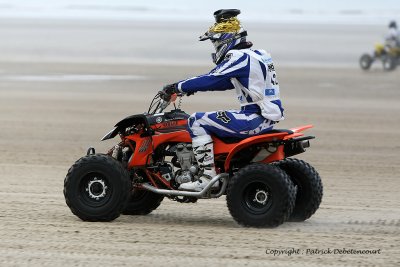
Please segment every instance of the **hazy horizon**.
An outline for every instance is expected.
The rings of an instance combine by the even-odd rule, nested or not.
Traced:
[[[190,2],[183,0],[177,0],[165,1],[161,0],[145,1],[119,0],[13,0],[0,0],[0,18],[31,18],[54,19],[89,19],[112,20],[179,21],[213,21],[212,13],[216,10],[223,8],[239,8],[242,12],[240,19],[251,22],[262,21],[282,23],[355,24],[377,25],[386,24],[391,20],[400,20],[400,1],[394,0],[386,0],[376,1],[368,0],[364,1],[358,0],[353,1],[339,0],[318,1],[312,0],[305,0],[301,1],[289,0],[280,2],[262,1],[245,2],[236,0],[231,1],[223,0],[216,2],[212,0],[206,0],[195,2]]]

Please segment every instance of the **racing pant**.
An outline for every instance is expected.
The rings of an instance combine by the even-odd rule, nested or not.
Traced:
[[[214,177],[216,174],[214,162],[214,158],[213,141],[210,135],[215,135],[223,140],[228,137],[245,138],[251,136],[265,133],[272,130],[274,122],[261,116],[261,113],[258,106],[254,104],[250,106],[246,106],[239,111],[232,110],[226,111],[200,112],[192,114],[189,118],[188,122],[189,132],[192,138],[193,151],[196,159],[200,167],[204,168],[204,174],[209,177]],[[197,188],[200,184],[194,182],[184,186],[189,189]]]
[[[262,134],[272,130],[274,122],[261,116],[258,107],[254,104],[249,106],[245,106],[239,111],[235,110],[204,112],[198,112],[191,115],[188,121],[189,132],[193,140],[197,137],[214,135],[222,139],[226,137],[246,138],[250,136]]]

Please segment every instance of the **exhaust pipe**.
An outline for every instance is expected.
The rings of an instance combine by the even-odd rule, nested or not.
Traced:
[[[301,141],[301,143],[300,143],[302,148],[305,149],[305,148],[309,148],[310,147],[310,143],[309,140],[303,140],[305,141]]]
[[[197,198],[201,198],[207,194],[211,188],[213,184],[217,182],[219,179],[223,178],[223,182],[221,188],[221,190],[216,194],[210,194],[210,197],[216,198],[222,195],[224,192],[227,186],[228,180],[229,175],[226,173],[221,173],[223,174],[219,174],[212,179],[203,190],[199,192],[185,191],[174,190],[160,189],[148,184],[144,184],[140,185],[145,189],[148,190],[157,194],[175,196],[184,196]]]
[[[305,149],[310,147],[310,144],[309,139],[313,139],[316,137],[312,136],[307,136],[298,138],[292,139],[290,139],[284,142],[284,149],[285,157],[288,157],[302,153],[306,151],[307,150]]]

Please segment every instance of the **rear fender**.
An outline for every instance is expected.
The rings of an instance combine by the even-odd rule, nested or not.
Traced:
[[[273,142],[275,141],[282,140],[289,133],[275,133],[271,134],[267,134],[263,135],[255,136],[245,139],[237,144],[232,149],[229,153],[225,161],[224,167],[225,171],[229,170],[231,161],[238,152],[250,146],[257,144]],[[278,152],[280,150],[278,149],[274,154]]]
[[[219,147],[215,147],[215,151],[217,151],[221,153],[226,152],[228,153],[224,166],[225,171],[229,171],[231,161],[237,153],[244,149],[248,147],[256,144],[276,142],[282,141],[282,144],[278,146],[276,151],[271,154],[261,161],[262,162],[267,163],[284,159],[285,157],[284,141],[297,137],[304,136],[303,131],[304,131],[313,127],[313,125],[305,125],[289,129],[293,132],[289,134],[286,132],[276,133],[259,135],[248,138],[232,146],[232,144],[224,146],[226,149],[230,148],[230,151],[220,151]]]
[[[313,125],[306,125],[297,127],[289,129],[295,133],[298,133],[303,132],[308,129],[313,128]]]
[[[304,125],[306,126],[301,126],[289,129],[294,133],[286,135],[283,139],[283,140],[287,140],[292,139],[294,138],[303,136],[304,134],[303,132],[308,129],[313,128],[313,125]]]

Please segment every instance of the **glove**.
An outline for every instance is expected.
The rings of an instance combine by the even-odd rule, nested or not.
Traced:
[[[175,82],[174,84],[170,84],[163,87],[162,91],[158,92],[160,93],[160,97],[165,101],[169,101],[171,99],[171,95],[176,94],[174,93],[179,93],[178,88],[177,90],[177,85]]]

